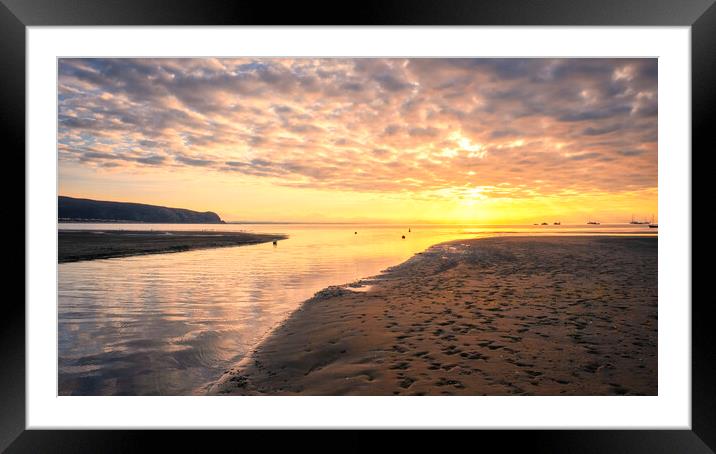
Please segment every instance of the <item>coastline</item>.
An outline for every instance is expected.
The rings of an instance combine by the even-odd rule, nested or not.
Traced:
[[[63,263],[101,259],[176,252],[256,244],[287,239],[286,235],[239,232],[189,231],[142,231],[108,230],[58,230],[58,263]]]
[[[368,289],[353,292],[351,285],[327,287],[316,294],[279,325],[245,358],[210,386],[208,394],[265,395],[594,395],[657,394],[657,237],[534,237],[524,236],[461,240],[438,244],[375,277],[363,281],[371,283]]]

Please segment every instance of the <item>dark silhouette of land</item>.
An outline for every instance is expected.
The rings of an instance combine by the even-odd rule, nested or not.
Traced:
[[[206,224],[225,223],[215,212],[199,212],[186,209],[135,203],[104,201],[58,196],[58,217],[60,222],[123,222],[134,223],[138,222],[145,223],[197,223]]]
[[[245,245],[276,241],[287,237],[283,235],[273,234],[260,234],[241,232],[171,231],[123,231],[101,230],[59,230],[58,235],[58,263],[107,258],[173,252],[179,252],[191,250]]]

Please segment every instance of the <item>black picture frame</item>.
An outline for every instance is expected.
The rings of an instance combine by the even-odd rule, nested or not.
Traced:
[[[716,105],[716,7],[713,0],[491,0],[487,1],[453,0],[448,1],[402,0],[364,1],[353,4],[334,2],[274,2],[170,0],[0,0],[0,117],[6,130],[3,143],[6,158],[13,154],[24,169],[25,131],[25,80],[26,26],[67,26],[110,25],[133,26],[192,25],[422,25],[456,26],[471,25],[590,26],[691,26],[692,114],[692,150],[710,151],[714,144],[707,108]],[[692,430],[560,430],[538,431],[480,431],[480,447],[496,441],[502,450],[523,447],[540,452],[700,452],[707,453],[716,451],[716,346],[710,313],[711,298],[699,299],[691,300],[692,326]],[[137,450],[154,437],[166,435],[147,431],[53,431],[25,430],[25,309],[17,298],[6,298],[1,318],[0,395],[0,450],[11,452],[96,452]],[[367,432],[336,433],[332,435],[341,439],[341,451],[373,449],[371,438]],[[307,446],[307,435],[294,433],[289,437],[280,437],[264,432],[251,437],[276,447],[281,439],[289,446]],[[245,438],[246,434],[236,437],[228,431],[201,442],[205,450],[213,444]],[[409,440],[426,448],[440,443],[426,433],[411,432]],[[191,435],[186,432],[172,432],[170,439],[186,448]],[[7,197],[17,193],[17,183],[5,177],[2,187]],[[400,440],[383,442],[382,448],[399,449],[404,446]]]

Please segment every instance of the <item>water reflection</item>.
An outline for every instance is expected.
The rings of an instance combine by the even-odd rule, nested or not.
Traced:
[[[257,245],[59,264],[59,394],[103,395],[191,394],[203,392],[205,386],[242,357],[272,327],[317,291],[329,285],[349,283],[378,273],[437,243],[454,239],[511,234],[625,234],[655,234],[648,226],[628,225],[515,227],[511,226],[410,226],[406,226],[258,224],[248,225],[120,225],[63,224],[60,228],[184,230],[244,230],[268,233],[285,233],[291,237],[274,246],[270,243]]]

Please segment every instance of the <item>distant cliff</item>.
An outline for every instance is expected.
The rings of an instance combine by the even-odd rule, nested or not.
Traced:
[[[223,223],[219,216],[212,212],[199,212],[186,209],[165,207],[145,204],[90,200],[59,196],[58,201],[58,217],[60,222],[132,222],[155,223]]]

